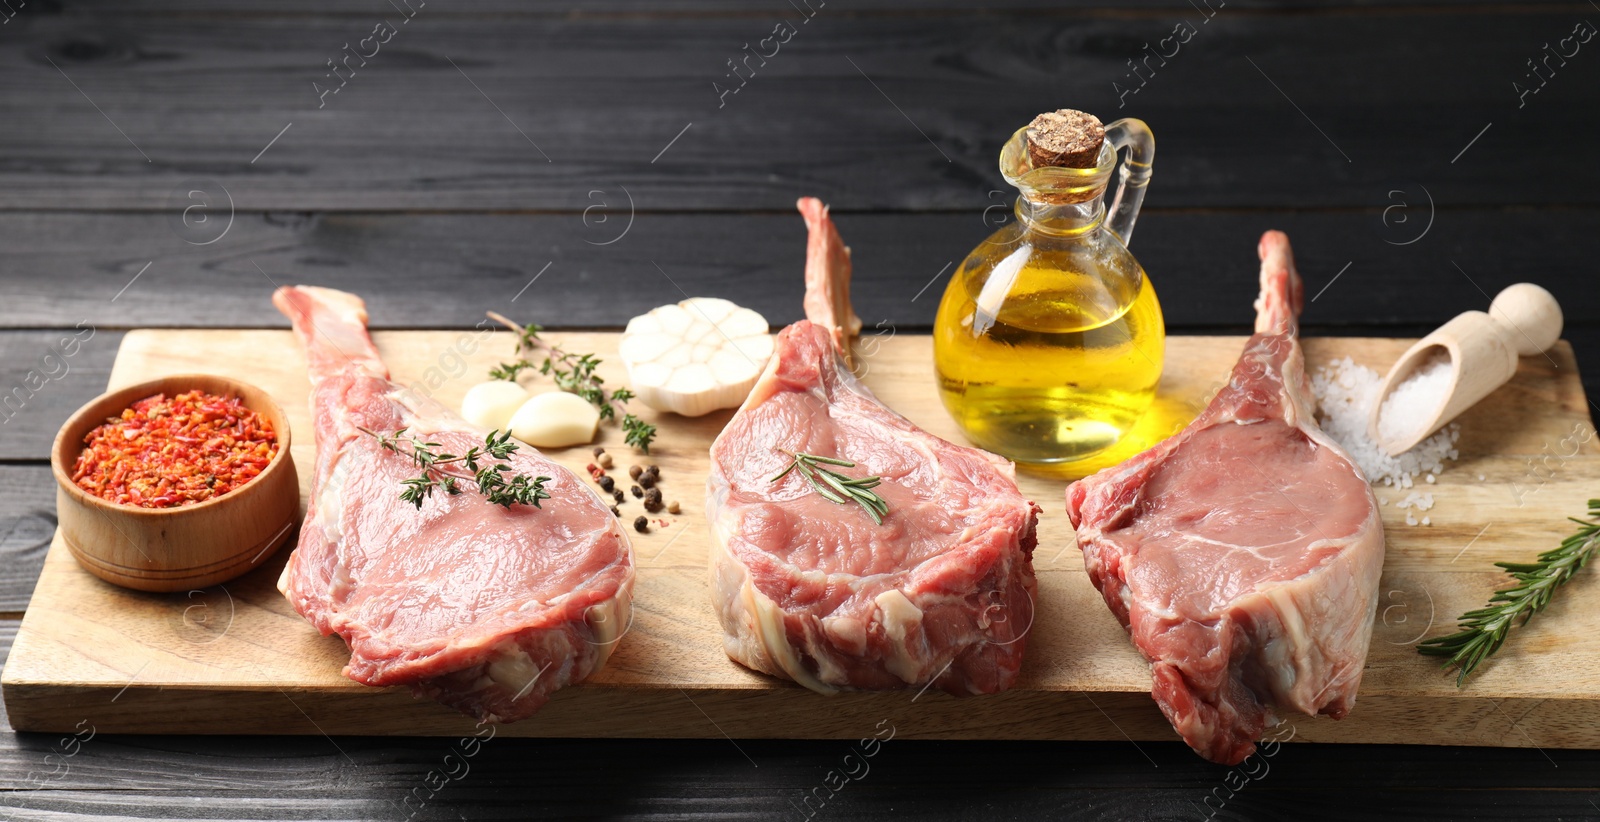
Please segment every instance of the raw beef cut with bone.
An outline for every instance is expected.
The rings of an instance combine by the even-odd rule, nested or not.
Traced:
[[[1249,755],[1280,707],[1342,719],[1355,703],[1375,615],[1377,588],[1385,551],[1379,508],[1368,483],[1343,450],[1317,427],[1296,329],[1303,290],[1285,234],[1269,231],[1260,240],[1261,284],[1256,327],[1228,383],[1186,429],[1144,453],[1069,486],[1065,499],[1090,578],[1152,668],[1152,696],[1184,740],[1201,755],[1218,763],[1237,764]]]
[[[1038,508],[1018,491],[1009,461],[936,438],[884,406],[862,385],[845,364],[850,339],[861,327],[849,304],[850,257],[820,201],[808,197],[797,204],[808,226],[806,317],[780,332],[772,359],[751,394],[712,446],[707,508],[712,522],[712,592],[729,656],[748,667],[786,678],[825,694],[841,689],[889,689],[935,685],[954,694],[998,693],[1011,685],[1019,672],[1037,590],[1031,562]],[[832,469],[851,479],[877,475],[882,481],[871,488],[885,504],[881,525],[867,506],[830,500],[798,470],[784,471],[799,453],[837,460]]]
[[[603,664],[629,624],[634,567],[629,540],[602,500],[576,475],[529,447],[520,447],[505,460],[514,473],[547,477],[542,506],[493,504],[466,482],[460,494],[434,493],[419,508],[401,498],[402,482],[420,471],[409,455],[382,447],[372,432],[389,435],[400,429],[454,455],[483,444],[485,434],[438,404],[391,381],[367,332],[364,303],[353,295],[321,287],[280,287],[273,302],[291,320],[306,350],[310,368],[317,454],[306,520],[278,585],[295,609],[325,635],[339,633],[351,650],[346,676],[372,686],[402,685],[486,722],[509,722],[530,716],[559,688],[583,680]]]

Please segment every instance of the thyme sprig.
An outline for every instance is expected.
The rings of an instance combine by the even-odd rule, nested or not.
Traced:
[[[490,432],[482,446],[474,446],[461,456],[439,451],[440,443],[407,436],[405,427],[386,435],[366,428],[359,428],[362,432],[375,437],[381,447],[408,457],[421,469],[418,476],[404,480],[401,499],[420,509],[437,487],[452,495],[462,494],[461,482],[472,482],[489,502],[508,508],[515,503],[539,507],[541,500],[551,498],[543,485],[552,478],[547,476],[530,477],[526,474],[513,473],[513,468],[504,462],[520,447],[510,439],[509,432]]]
[[[1458,633],[1427,640],[1419,644],[1418,651],[1424,655],[1449,657],[1443,667],[1458,669],[1457,686],[1461,687],[1472,672],[1504,644],[1514,624],[1523,624],[1548,605],[1557,589],[1568,581],[1593,558],[1600,547],[1600,499],[1589,500],[1589,519],[1568,518],[1582,526],[1556,548],[1541,554],[1531,563],[1495,562],[1516,580],[1515,586],[1495,591],[1486,607],[1466,612],[1459,617]]]
[[[517,336],[517,359],[508,363],[502,363],[489,371],[490,379],[516,382],[523,372],[536,370],[542,375],[549,376],[561,390],[577,395],[596,407],[602,420],[615,420],[618,410],[625,410],[626,404],[636,396],[629,388],[623,386],[607,393],[602,377],[595,373],[602,360],[590,353],[572,353],[540,337],[543,327],[537,324],[520,325],[492,310],[486,315],[511,329]],[[625,435],[625,443],[638,448],[646,455],[656,435],[656,427],[627,412],[620,422]],[[535,362],[541,349],[544,353],[542,360]]]
[[[777,482],[792,471],[797,471],[809,481],[818,494],[838,504],[858,503],[880,526],[888,510],[887,501],[871,490],[883,482],[879,476],[853,478],[823,466],[855,467],[856,463],[841,459],[784,451],[794,459],[783,471],[771,478],[770,482]]]
[[[624,443],[639,448],[643,453],[648,454],[650,445],[656,434],[656,426],[646,423],[641,419],[631,413],[626,414],[621,424],[625,434]]]

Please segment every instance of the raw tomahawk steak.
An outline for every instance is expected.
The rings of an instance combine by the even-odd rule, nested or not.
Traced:
[[[707,510],[712,522],[711,585],[728,655],[742,664],[829,694],[841,688],[892,689],[933,683],[954,694],[995,693],[1013,684],[1022,661],[1036,587],[1031,561],[1038,508],[1018,491],[1011,463],[988,453],[954,445],[919,429],[877,401],[842,362],[850,336],[860,327],[848,301],[849,257],[822,203],[809,197],[798,202],[809,228],[806,319],[780,332],[773,357],[751,394],[712,446]],[[889,505],[881,526],[860,505],[830,502],[795,470],[772,483],[797,452],[854,461],[839,473],[883,478],[876,491]]]
[[[1382,525],[1370,486],[1340,447],[1316,426],[1295,318],[1304,299],[1286,235],[1268,231],[1260,241],[1261,285],[1256,329],[1228,383],[1189,427],[1138,457],[1073,484],[1067,489],[1067,508],[1091,579],[1151,665],[1153,697],[1180,735],[1203,757],[1228,765],[1249,756],[1278,707],[1342,718],[1354,704],[1369,644],[1384,549]]]
[[[580,681],[603,665],[629,621],[634,570],[629,540],[605,505],[576,475],[524,445],[508,459],[515,472],[550,477],[542,507],[492,505],[469,484],[456,497],[439,490],[418,509],[400,498],[402,480],[419,473],[410,457],[384,449],[359,427],[388,434],[401,428],[441,444],[441,451],[460,455],[486,435],[434,402],[392,382],[367,333],[364,303],[355,296],[321,287],[280,287],[273,303],[291,319],[309,359],[317,453],[310,500],[298,544],[278,584],[295,609],[323,633],[343,636],[352,653],[344,674],[372,686],[402,685],[486,722],[510,722],[530,716],[559,688]]]

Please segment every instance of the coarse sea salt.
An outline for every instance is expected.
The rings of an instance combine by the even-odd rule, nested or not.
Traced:
[[[1411,492],[1401,501],[1395,506],[1401,509],[1414,508],[1425,511],[1431,509],[1434,504],[1433,493],[1427,493]]]
[[[1378,433],[1387,441],[1410,439],[1420,433],[1419,429],[1433,418],[1443,400],[1452,378],[1451,357],[1441,352],[1429,356],[1410,374],[1393,388],[1383,402],[1378,417]]]
[[[1459,455],[1455,445],[1459,437],[1459,425],[1452,423],[1430,436],[1408,451],[1397,456],[1391,456],[1369,438],[1368,419],[1382,381],[1380,375],[1346,357],[1329,363],[1315,371],[1311,380],[1313,393],[1319,404],[1319,422],[1323,430],[1344,448],[1366,478],[1373,484],[1401,489],[1412,489],[1420,475],[1443,473],[1446,460],[1456,460]],[[1432,494],[1420,496],[1413,493],[1395,507],[1425,510],[1433,506]],[[1407,521],[1416,525],[1414,515],[1408,514]]]

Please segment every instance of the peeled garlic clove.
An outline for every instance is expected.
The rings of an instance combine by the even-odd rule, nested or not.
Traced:
[[[512,435],[527,444],[543,448],[554,448],[589,443],[595,438],[599,420],[599,411],[589,402],[573,394],[561,391],[553,391],[535,395],[522,404],[511,418],[509,424]]]
[[[700,416],[718,409],[738,407],[744,401],[774,350],[767,322],[760,314],[726,300],[714,298],[692,298],[673,305],[662,306],[631,320],[619,343],[619,354],[627,369],[633,391],[641,401],[655,409],[675,412],[687,416]]]
[[[481,428],[499,431],[508,430],[510,421],[515,412],[529,399],[530,394],[517,383],[503,380],[492,380],[475,385],[467,391],[461,405],[461,416],[469,422]]]

